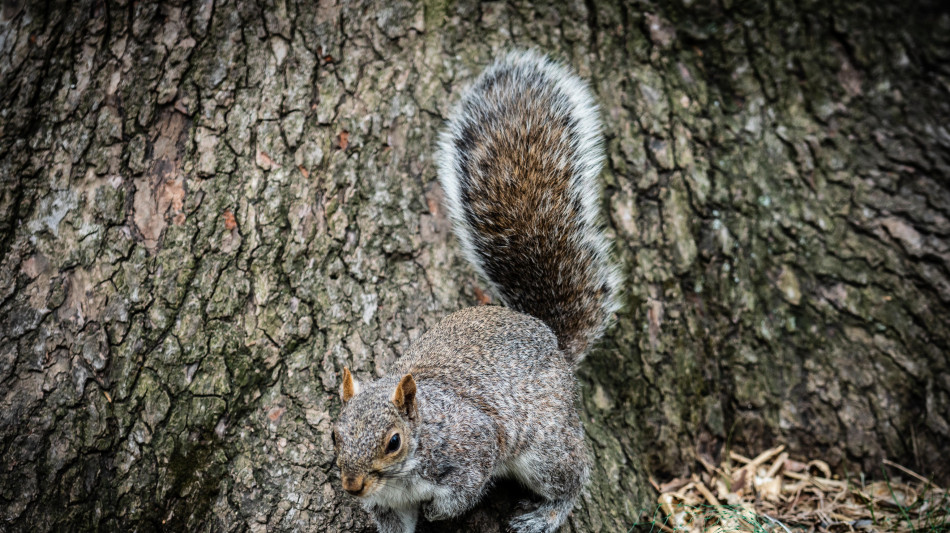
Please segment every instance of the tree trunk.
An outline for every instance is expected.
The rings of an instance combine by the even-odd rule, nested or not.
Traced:
[[[945,482],[950,478],[950,129],[950,17],[937,0],[878,6],[846,1],[758,2],[553,2],[549,5],[382,2],[201,2],[176,6],[137,2],[62,2],[53,6],[6,0],[0,21],[0,530],[371,531],[365,513],[341,491],[328,431],[339,409],[339,371],[348,364],[360,379],[377,376],[442,316],[483,299],[479,281],[449,232],[433,162],[435,136],[464,86],[497,55],[511,46],[534,46],[566,61],[591,82],[604,118],[608,157],[604,206],[626,280],[624,311],[582,367],[581,405],[597,465],[588,491],[565,531],[625,531],[653,506],[647,478],[688,472],[699,453],[714,460],[726,448],[750,453],[781,441],[795,453],[823,457],[839,470],[878,473],[884,456]],[[501,531],[526,490],[503,482],[477,510],[451,524],[424,525],[423,531]]]

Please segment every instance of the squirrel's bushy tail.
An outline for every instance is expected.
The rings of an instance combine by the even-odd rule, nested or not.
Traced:
[[[618,304],[619,273],[608,261],[608,242],[599,225],[600,186],[597,179],[604,159],[597,109],[586,84],[568,69],[533,51],[514,51],[487,68],[460,101],[439,141],[439,175],[458,237],[469,260],[491,284],[506,306],[542,319],[556,334],[561,348],[573,364],[579,361],[601,334]]]

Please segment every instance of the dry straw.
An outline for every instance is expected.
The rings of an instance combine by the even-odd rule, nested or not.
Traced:
[[[647,521],[636,524],[631,530],[678,532],[896,532],[950,532],[950,494],[930,480],[901,465],[885,460],[879,481],[867,482],[863,473],[843,480],[833,476],[828,464],[818,459],[803,462],[792,459],[782,445],[766,451],[751,459],[733,452],[717,467],[700,457],[704,471],[685,478],[674,479],[661,485],[649,480],[659,494],[657,508]],[[890,476],[884,466],[892,467]]]

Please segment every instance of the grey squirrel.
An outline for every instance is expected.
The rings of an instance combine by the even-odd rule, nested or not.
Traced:
[[[533,51],[513,51],[485,70],[461,99],[438,143],[439,177],[457,236],[468,258],[507,307],[479,306],[452,313],[415,342],[384,378],[362,385],[344,368],[341,392],[344,405],[332,434],[344,490],[359,497],[382,533],[412,533],[421,514],[432,521],[455,517],[475,506],[496,477],[513,477],[544,499],[538,508],[511,520],[510,529],[516,532],[554,532],[566,520],[589,477],[590,461],[575,403],[576,387],[575,368],[618,308],[619,273],[608,261],[608,242],[599,225],[600,174],[603,152],[597,109],[585,83],[566,68]]]

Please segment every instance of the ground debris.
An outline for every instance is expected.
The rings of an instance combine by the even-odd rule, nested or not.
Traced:
[[[718,467],[699,457],[702,471],[658,484],[651,479],[651,483],[658,492],[658,505],[649,521],[637,524],[664,531],[707,532],[787,532],[798,531],[819,532],[950,532],[950,493],[930,480],[898,464],[885,460],[881,472],[874,476],[861,473],[841,479],[833,475],[827,463],[819,459],[793,460],[783,446],[777,446],[750,459],[732,451]]]

